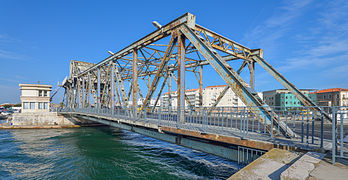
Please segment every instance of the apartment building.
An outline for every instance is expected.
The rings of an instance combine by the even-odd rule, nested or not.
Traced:
[[[310,94],[315,94],[317,98],[317,102],[318,106],[348,106],[348,89],[340,88],[331,88],[329,89],[325,89],[313,92]],[[345,108],[346,110],[348,109],[346,108]]]
[[[185,94],[188,100],[187,102],[185,99],[185,107],[193,106],[194,107],[199,107],[199,90],[198,88],[196,89],[191,89],[185,90]],[[177,107],[177,91],[173,91],[171,94],[171,96],[169,96],[169,92],[163,94],[163,95],[161,98],[161,106],[165,108],[168,107],[169,107],[169,97],[171,100],[171,106],[173,107]]]
[[[202,96],[203,101],[202,103],[203,107],[210,107],[214,104],[216,103],[217,99],[223,90],[227,85],[217,85],[215,86],[208,86],[204,89],[203,90],[203,98]],[[220,101],[217,106],[218,107],[228,107],[237,106],[241,107],[245,105],[237,95],[230,89],[228,89],[226,93]],[[189,102],[189,104],[185,99],[185,106],[187,107],[190,105],[195,107],[199,107],[199,89],[189,89],[185,91],[186,96]],[[166,107],[168,107],[169,103],[169,93],[165,93],[162,97],[162,102],[161,106]],[[177,93],[176,91],[171,93],[171,103],[172,107],[176,107],[177,105]],[[262,97],[262,93],[258,93],[261,99]]]
[[[264,91],[263,94],[263,99],[266,104],[270,106],[276,106],[281,109],[284,108],[291,108],[302,107],[302,105],[300,101],[298,100],[296,96],[292,94],[289,90],[285,89],[275,89],[277,90]],[[300,89],[300,91],[308,97],[309,97],[315,104],[317,100],[315,94],[311,94],[311,92],[314,90],[312,89]]]

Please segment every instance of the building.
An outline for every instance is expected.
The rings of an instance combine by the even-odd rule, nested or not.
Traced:
[[[313,92],[310,94],[316,95],[317,99],[317,105],[320,106],[348,106],[348,89],[340,88],[331,88],[329,89],[325,89]],[[344,110],[347,110],[348,108],[344,108]]]
[[[50,92],[52,87],[51,85],[31,84],[19,84],[21,92],[21,98],[20,96],[22,107],[22,113],[31,112],[29,113],[38,112],[49,112],[50,102]]]
[[[193,106],[195,107],[199,107],[199,90],[198,88],[196,89],[191,89],[185,90],[185,94],[188,100],[188,103],[185,99],[185,107]],[[169,92],[163,94],[161,98],[162,99],[161,104],[162,107],[167,108],[169,105]],[[171,94],[171,106],[173,107],[177,107],[177,91],[173,91]]]
[[[203,107],[211,107],[216,101],[219,96],[223,90],[227,85],[217,85],[215,86],[207,86],[203,91],[203,98],[202,96],[203,101],[202,103]],[[228,89],[228,90],[218,104],[217,107],[244,107],[245,105],[237,95],[230,89]],[[199,89],[190,89],[185,91],[186,96],[189,102],[188,104],[186,100],[185,101],[185,106],[188,107],[190,103],[192,105],[190,106],[199,107]],[[166,107],[168,107],[169,103],[169,93],[165,93],[162,97],[162,102],[161,106]],[[172,92],[171,97],[172,107],[176,107],[177,105],[177,92],[175,91],[176,92]],[[262,97],[262,93],[258,93],[261,99]]]
[[[216,101],[219,96],[223,90],[228,85],[218,85],[214,86],[208,86],[204,89],[203,94],[203,106],[205,107],[209,107],[213,105]],[[232,107],[230,106],[237,107],[245,107],[245,105],[237,95],[229,88],[226,93],[217,105],[217,107]],[[257,93],[260,98],[262,99],[262,93]]]
[[[137,106],[140,106],[138,107],[142,106],[145,100],[145,98],[139,98],[137,101]],[[156,101],[156,99],[151,99],[148,104],[149,107],[153,107],[155,105]],[[160,98],[157,102],[156,107],[159,107],[161,105],[161,101]],[[132,105],[132,101],[131,100],[129,104]]]
[[[289,90],[285,89],[275,89],[277,90],[264,91],[263,94],[263,99],[266,104],[270,106],[277,106],[277,109],[289,108],[293,108],[302,107],[302,103],[298,100],[296,96],[292,94]],[[314,90],[312,89],[300,89],[300,93],[301,92],[311,99],[315,104],[316,102],[316,95],[310,93]]]

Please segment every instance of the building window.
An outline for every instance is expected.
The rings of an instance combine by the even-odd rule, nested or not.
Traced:
[[[43,102],[39,102],[38,105],[38,109],[43,109]]]
[[[39,90],[39,97],[43,96],[42,95],[42,90]]]
[[[287,100],[286,103],[287,104],[288,104]]]
[[[46,101],[44,104],[44,109],[48,109],[48,103]]]
[[[286,96],[286,99],[288,99],[288,96]]]
[[[30,109],[35,109],[35,102],[30,102]]]
[[[47,97],[47,91],[44,91],[44,97]]]
[[[24,102],[23,105],[23,109],[29,109],[29,102]]]

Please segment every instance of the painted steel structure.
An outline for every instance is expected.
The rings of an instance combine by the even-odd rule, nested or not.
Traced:
[[[259,118],[260,122],[265,124],[267,131],[271,134],[273,126],[280,127],[282,134],[288,137],[295,137],[294,132],[283,123],[278,121],[277,116],[271,113],[271,109],[259,98],[254,90],[255,82],[255,63],[259,64],[275,78],[286,88],[292,92],[305,106],[309,106],[316,111],[322,111],[313,102],[263,59],[263,51],[259,49],[250,49],[210,30],[197,24],[194,15],[187,13],[140,39],[116,53],[109,52],[110,56],[96,64],[77,62],[72,63],[69,78],[63,85],[65,92],[64,101],[67,108],[86,108],[93,107],[99,109],[108,108],[114,111],[118,108],[129,109],[136,111],[148,111],[148,104],[157,91],[160,98],[164,86],[168,86],[170,92],[173,88],[170,79],[176,77],[176,84],[178,96],[177,107],[178,121],[185,124],[185,114],[183,110],[185,105],[185,73],[191,72],[196,76],[200,95],[200,105],[202,105],[203,79],[203,66],[211,66],[227,84],[226,91],[229,87],[242,101],[248,107],[250,112]],[[249,68],[250,82],[246,83],[239,74],[245,67]],[[144,105],[135,109],[138,97],[142,97],[145,93]],[[236,71],[231,64],[235,64],[241,61],[241,65]],[[146,84],[146,88],[141,89],[139,85],[140,80]],[[128,116],[142,116],[145,114],[131,113]],[[324,115],[329,119],[331,117]],[[223,94],[218,98],[222,98]]]

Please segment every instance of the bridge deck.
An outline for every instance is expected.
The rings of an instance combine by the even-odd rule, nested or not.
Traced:
[[[301,138],[285,138],[282,136],[275,136],[271,137],[269,134],[254,132],[245,132],[244,138],[239,129],[224,126],[204,125],[193,122],[187,122],[184,124],[176,123],[176,121],[162,120],[147,118],[146,119],[130,118],[126,116],[122,117],[118,116],[111,116],[108,114],[81,112],[59,112],[63,114],[73,115],[83,117],[92,117],[118,123],[155,130],[161,133],[173,134],[204,139],[214,141],[256,149],[265,150],[267,151],[275,147],[290,150],[314,150],[319,148],[320,139],[314,137],[316,143],[312,144],[305,142],[301,142]],[[324,149],[331,149],[331,142],[328,140],[324,140]],[[308,141],[312,141],[311,137],[309,137]]]

